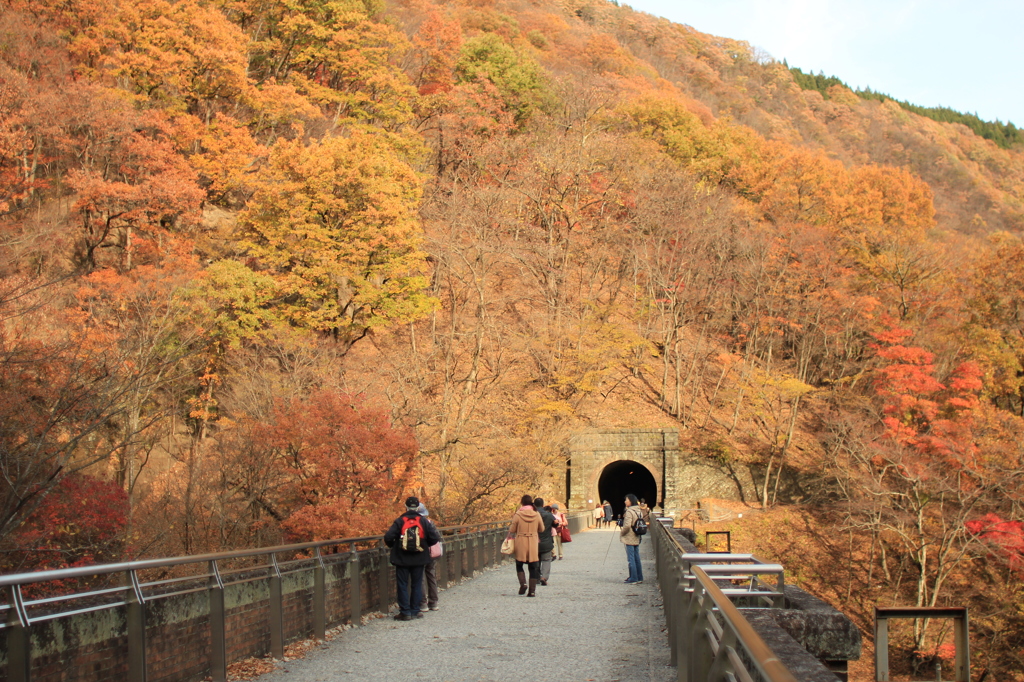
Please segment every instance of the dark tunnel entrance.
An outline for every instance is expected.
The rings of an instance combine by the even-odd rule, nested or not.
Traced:
[[[648,506],[653,507],[657,502],[657,484],[651,472],[643,465],[634,461],[624,460],[610,463],[605,467],[600,476],[598,484],[598,492],[602,502],[606,500],[612,504],[616,518],[625,511],[624,497],[631,492],[639,498],[645,499]]]

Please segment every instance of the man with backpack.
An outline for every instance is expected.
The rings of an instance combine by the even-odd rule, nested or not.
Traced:
[[[390,563],[396,567],[396,582],[397,598],[400,612],[395,620],[406,621],[424,617],[419,608],[423,598],[423,583],[425,567],[431,560],[429,547],[441,541],[440,534],[432,523],[426,522],[418,511],[420,503],[418,497],[412,496],[405,500],[406,512],[396,519],[384,536],[384,543],[391,548]]]
[[[620,541],[625,545],[629,572],[629,576],[624,582],[628,584],[641,584],[643,580],[639,549],[641,538],[647,531],[647,525],[644,519],[636,496],[630,492],[625,499],[626,509],[622,519],[620,530]]]

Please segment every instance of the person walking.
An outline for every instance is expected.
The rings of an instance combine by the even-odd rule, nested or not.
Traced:
[[[391,549],[389,562],[396,567],[396,583],[397,599],[400,613],[395,616],[395,620],[406,621],[424,617],[419,608],[423,598],[423,583],[425,568],[431,560],[429,547],[442,540],[435,526],[418,514],[420,502],[416,496],[410,496],[405,501],[406,511],[394,521],[384,536],[385,545]]]
[[[538,549],[540,564],[540,572],[539,581],[541,586],[547,586],[550,573],[554,543],[553,533],[554,523],[554,517],[549,507],[545,508],[543,498],[534,498],[533,505],[543,521],[543,528],[538,539]]]
[[[425,566],[424,575],[425,586],[424,587],[424,597],[420,605],[420,611],[427,609],[433,611],[438,610],[438,585],[436,571],[436,565],[437,561],[432,552],[436,545],[427,551],[431,556],[429,563]],[[417,511],[425,523],[435,527],[432,521],[429,520],[429,512],[424,504],[420,503]]]
[[[604,517],[604,510],[602,504],[598,503],[593,511],[595,524],[595,528],[600,528],[602,525],[602,521]]]
[[[642,518],[642,513],[638,504],[637,497],[631,493],[625,497],[626,509],[622,519],[620,530],[620,542],[625,545],[629,574],[624,582],[628,584],[641,584],[643,580],[642,569],[639,552],[639,546],[642,538],[633,532],[633,525],[637,520]]]
[[[615,522],[614,511],[612,505],[606,500],[603,502],[604,506],[604,522],[606,526],[611,525]]]
[[[514,514],[509,528],[507,537],[514,540],[514,554],[516,562],[516,570],[520,586],[519,595],[526,593],[530,597],[534,597],[537,583],[540,578],[539,561],[539,539],[544,527],[544,521],[533,506],[533,499],[530,494],[522,495],[520,508]],[[529,572],[529,582],[528,587],[524,566]]]
[[[560,511],[559,504],[556,502],[551,505],[552,514],[554,518],[554,523],[553,534],[554,544],[553,561],[557,555],[557,560],[563,559],[562,548],[562,542],[561,529],[568,524],[565,514]]]

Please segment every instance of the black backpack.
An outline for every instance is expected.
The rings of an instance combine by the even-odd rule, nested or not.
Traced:
[[[632,531],[635,535],[640,536],[647,534],[648,530],[648,524],[644,521],[642,512],[640,512],[637,517],[632,526]]]
[[[423,552],[426,548],[425,544],[421,542],[425,535],[421,517],[417,515],[413,518],[407,517],[403,517],[403,523],[400,536],[398,541],[400,549],[406,552],[413,553]]]

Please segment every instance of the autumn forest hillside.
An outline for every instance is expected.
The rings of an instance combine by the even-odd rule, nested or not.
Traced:
[[[862,97],[840,84],[802,88],[791,68],[748,46],[598,0],[0,0],[0,467],[0,542],[7,571],[378,532],[410,488],[447,524],[501,517],[524,488],[563,500],[566,439],[584,427],[676,427],[687,452],[725,466],[753,467],[763,516],[797,510],[808,523],[792,532],[811,545],[841,531],[873,577],[871,594],[849,590],[836,605],[863,618],[875,603],[970,605],[973,628],[988,644],[974,660],[1000,680],[1024,679],[1024,595],[1021,591],[1024,411],[1024,149],[1007,137],[1000,146],[960,124],[932,120],[886,97]],[[908,634],[905,647],[944,656],[938,626]]]

